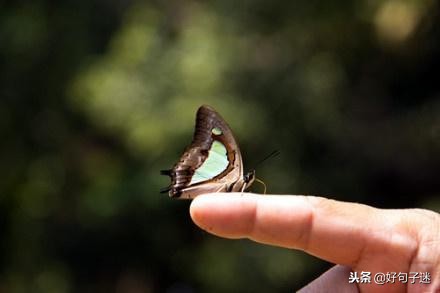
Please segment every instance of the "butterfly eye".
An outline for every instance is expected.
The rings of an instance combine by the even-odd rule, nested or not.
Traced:
[[[214,127],[211,132],[215,135],[221,135],[222,133],[221,129],[220,129],[216,127]]]
[[[243,176],[243,179],[245,183],[248,183],[254,180],[255,176],[255,170],[252,170],[250,171]]]

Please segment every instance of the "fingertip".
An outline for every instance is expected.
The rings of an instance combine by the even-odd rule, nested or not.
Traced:
[[[209,194],[203,194],[198,196],[192,200],[190,207],[190,215],[194,223],[201,228],[208,231],[212,230],[212,222],[217,222],[217,214],[218,208],[225,199],[225,197],[220,193]]]
[[[209,208],[209,200],[210,194],[203,194],[205,195],[200,195],[193,199],[190,205],[190,211],[189,209],[190,215],[191,217],[196,224],[200,226],[199,223],[201,218],[207,209],[206,210],[206,205],[207,203]],[[208,198],[208,203],[207,200],[207,196]]]
[[[197,196],[192,202],[190,206],[190,215],[194,223],[201,228],[209,232],[220,236],[236,238],[244,233],[248,230],[249,223],[252,219],[252,212],[256,202],[253,200],[253,195],[232,193],[215,193],[213,194],[206,194]]]

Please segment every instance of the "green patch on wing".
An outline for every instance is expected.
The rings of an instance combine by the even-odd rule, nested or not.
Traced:
[[[216,127],[212,129],[212,133],[216,135],[221,135],[222,133],[221,129]]]
[[[223,172],[228,167],[229,163],[227,156],[227,151],[224,145],[218,141],[214,141],[209,152],[208,158],[204,162],[195,172],[191,180],[190,185],[194,184],[211,179]]]

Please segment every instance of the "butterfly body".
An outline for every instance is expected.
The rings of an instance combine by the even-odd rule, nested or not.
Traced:
[[[171,177],[171,185],[163,191],[169,193],[170,197],[187,198],[193,198],[200,194],[218,192],[230,192],[243,191],[251,185],[255,177],[255,172],[252,171],[243,176],[243,165],[240,151],[237,143],[229,127],[222,117],[211,107],[204,105],[198,109],[196,116],[196,125],[192,143],[188,146],[178,162],[174,166],[171,170],[167,170],[160,172]]]

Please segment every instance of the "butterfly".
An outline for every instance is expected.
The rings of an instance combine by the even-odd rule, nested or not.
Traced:
[[[191,199],[203,193],[226,192],[243,192],[255,181],[255,169],[245,174],[244,175],[242,158],[239,147],[234,137],[230,128],[223,118],[211,107],[203,104],[198,110],[196,116],[196,123],[192,143],[186,148],[179,161],[169,170],[162,170],[160,174],[169,176],[171,179],[171,184],[160,192],[164,193],[168,192],[170,197]]]

